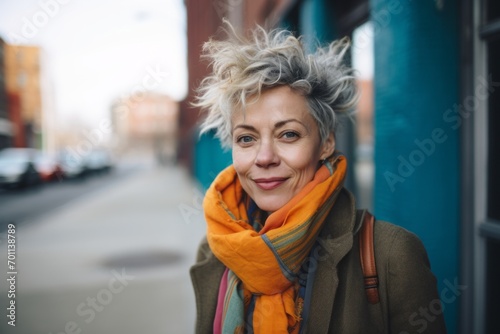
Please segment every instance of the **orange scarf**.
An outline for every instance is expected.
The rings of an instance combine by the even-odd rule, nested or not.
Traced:
[[[251,298],[251,294],[255,295],[255,306],[253,315],[252,326],[255,333],[298,333],[300,326],[300,307],[296,300],[297,293],[296,288],[297,276],[303,262],[309,254],[325,219],[333,205],[342,186],[346,171],[346,159],[341,155],[335,155],[318,169],[313,179],[303,189],[281,208],[269,215],[262,229],[257,233],[249,223],[244,192],[233,166],[229,166],[218,175],[206,194],[203,205],[207,222],[207,238],[211,249],[215,255],[229,270],[227,285],[222,314],[222,333],[243,333],[245,329],[245,313]]]

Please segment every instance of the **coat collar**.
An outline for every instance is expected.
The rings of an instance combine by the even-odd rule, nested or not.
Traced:
[[[339,281],[337,271],[337,265],[352,248],[354,231],[358,228],[355,226],[356,218],[355,202],[351,193],[343,188],[336,202],[328,216],[324,226],[318,237],[319,250],[314,256],[317,262],[315,278],[313,286],[311,305],[308,319],[304,333],[310,332],[319,333],[327,333],[332,313],[335,296]],[[203,261],[199,262],[191,268],[191,276],[196,296],[197,312],[197,333],[211,333],[218,297],[218,287],[225,267],[209,250],[206,242],[201,246],[206,248],[206,255]],[[204,331],[201,329],[211,329]]]

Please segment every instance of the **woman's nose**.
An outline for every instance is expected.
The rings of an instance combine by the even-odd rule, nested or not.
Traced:
[[[265,168],[280,164],[279,163],[279,158],[276,152],[272,141],[262,141],[259,146],[255,162],[257,166]]]

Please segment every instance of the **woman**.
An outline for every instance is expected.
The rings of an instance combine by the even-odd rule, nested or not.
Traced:
[[[335,148],[336,114],[348,111],[356,105],[357,97],[352,70],[343,64],[343,58],[348,49],[348,40],[338,41],[312,55],[307,55],[300,40],[283,30],[266,31],[258,27],[250,41],[239,37],[232,30],[233,40],[207,42],[203,49],[212,61],[213,73],[201,83],[197,105],[209,111],[201,131],[214,130],[224,146],[232,149],[233,164],[218,175],[207,192],[203,203],[207,225],[207,239],[200,247],[197,260],[191,271],[197,302],[196,333],[446,333],[441,310],[427,316],[421,312],[437,302],[440,307],[435,278],[431,272],[425,250],[416,236],[397,226],[382,222],[375,223],[375,254],[380,283],[379,287],[380,301],[375,304],[369,303],[365,292],[359,254],[358,232],[360,225],[352,195],[343,186],[347,161]]]

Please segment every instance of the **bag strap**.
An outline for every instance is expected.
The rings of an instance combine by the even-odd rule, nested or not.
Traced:
[[[375,217],[365,209],[363,217],[363,223],[359,233],[360,260],[364,278],[364,284],[368,302],[371,304],[377,304],[379,301],[379,294],[378,289],[379,283],[376,266],[374,251],[374,227]]]

